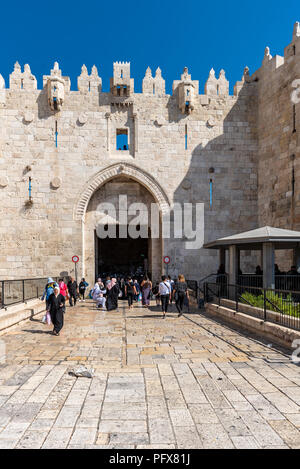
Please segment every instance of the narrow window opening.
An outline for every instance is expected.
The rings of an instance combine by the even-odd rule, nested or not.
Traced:
[[[297,132],[296,131],[296,107],[297,106],[293,105],[293,133]]]
[[[31,202],[32,198],[32,179],[33,178],[29,177],[29,184],[28,188],[29,194],[29,199]]]
[[[55,122],[55,142],[57,148],[58,145],[58,125],[56,120]]]
[[[153,94],[155,94],[155,84],[153,84]]]
[[[117,95],[120,96],[121,94],[121,87],[119,86],[117,86]]]
[[[129,149],[128,142],[128,129],[116,129],[116,149],[119,150],[125,150],[125,151]]]
[[[23,88],[24,82],[23,84],[23,79],[21,79],[21,89],[23,89]]]
[[[189,96],[189,90],[186,90],[186,95]]]
[[[294,165],[293,163],[292,172],[292,195],[294,198],[295,190],[295,174]]]
[[[121,77],[123,80],[123,70],[121,70]]]
[[[55,96],[53,99],[54,110],[55,110],[59,109],[57,107],[57,99]]]
[[[90,93],[91,88],[91,84],[89,80],[88,86],[88,90]]]
[[[213,192],[213,182],[211,178],[210,180],[210,207],[212,207],[213,197],[212,198]]]
[[[187,150],[188,136],[187,129],[187,125],[185,125],[185,150]]]
[[[219,95],[219,85],[217,85],[217,95]]]

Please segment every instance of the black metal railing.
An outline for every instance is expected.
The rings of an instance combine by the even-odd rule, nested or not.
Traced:
[[[186,280],[188,288],[191,290],[192,294],[193,297],[197,299],[198,297],[198,282],[194,280]]]
[[[5,280],[0,281],[0,309],[8,306],[20,303],[31,300],[37,298],[41,298],[45,289],[47,282],[47,278],[35,278],[33,279],[27,279]],[[59,278],[63,277],[52,277],[54,281],[58,282]],[[65,282],[69,279],[65,276],[64,280]]]
[[[204,294],[205,302],[214,302],[220,305],[226,306],[230,308],[248,315],[257,317],[264,321],[268,321],[274,323],[296,330],[300,330],[300,291],[264,288],[252,286],[212,283],[206,282],[204,288]]]
[[[275,274],[275,289],[280,290],[287,290],[300,291],[300,275],[298,274],[293,275],[289,274],[279,273],[281,274]],[[248,286],[262,288],[263,286],[263,275],[249,274],[243,274],[238,276],[237,284],[244,286]]]

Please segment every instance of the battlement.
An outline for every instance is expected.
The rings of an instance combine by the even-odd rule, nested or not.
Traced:
[[[285,47],[283,56],[276,55],[272,57],[269,46],[265,48],[261,67],[250,78],[248,70],[242,77],[241,81],[237,81],[234,87],[234,96],[238,95],[242,87],[265,77],[270,73],[275,71],[294,60],[298,63],[300,59],[300,23],[296,22],[293,27],[292,42]],[[20,64],[16,61],[13,72],[9,75],[9,87],[6,89],[4,77],[0,74],[0,104],[5,102],[5,89],[16,91],[32,91],[37,90],[37,79],[32,73],[29,65],[25,63],[23,72]],[[113,65],[113,76],[110,80],[110,92],[113,97],[128,98],[134,94],[134,80],[130,75],[130,62],[124,61],[115,61]],[[178,95],[180,101],[179,105],[183,113],[187,106],[190,111],[193,106],[192,102],[199,93],[199,82],[192,79],[186,67],[180,80],[173,80],[172,91],[173,95]],[[77,89],[82,94],[91,93],[102,93],[102,79],[98,74],[97,66],[93,65],[90,75],[84,64],[77,79]],[[217,79],[213,67],[204,86],[204,95],[215,97],[224,97],[229,96],[229,82],[226,78],[224,69],[220,71]],[[148,96],[156,96],[161,97],[165,95],[165,82],[160,67],[156,69],[154,77],[149,66],[142,83],[142,93]],[[49,75],[43,76],[43,87],[49,89],[51,82],[53,86],[53,93],[59,89],[61,93],[69,93],[71,89],[71,82],[69,77],[63,75],[56,61]]]

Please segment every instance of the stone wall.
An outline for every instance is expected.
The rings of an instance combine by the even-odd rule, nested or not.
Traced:
[[[133,78],[116,78],[111,83],[111,93],[102,92],[102,81],[94,66],[90,76],[84,66],[78,81],[79,91],[70,91],[70,78],[64,77],[56,63],[50,74],[44,77],[44,88],[39,91],[29,67],[23,69],[17,64],[10,78],[10,87],[0,86],[0,237],[0,279],[58,275],[62,272],[74,275],[74,267],[70,258],[76,253],[79,257],[79,275],[85,275],[91,284],[95,274],[87,269],[86,256],[93,256],[91,245],[86,244],[86,237],[94,228],[85,213],[89,206],[89,201],[102,185],[120,172],[127,173],[132,180],[143,185],[166,212],[175,203],[204,203],[203,241],[207,242],[216,238],[257,227],[257,159],[258,153],[257,120],[257,82],[247,82],[245,76],[236,84],[234,97],[228,94],[228,83],[222,70],[218,79],[211,70],[205,89],[207,94],[199,94],[197,81],[192,80],[186,68],[180,80],[174,81],[172,96],[165,94],[165,86],[160,70],[152,81],[148,70],[143,93],[133,93]],[[158,256],[156,276],[162,269],[161,257],[168,254],[171,258],[169,273],[183,272],[188,278],[199,279],[216,270],[218,263],[217,252],[202,249],[186,250],[185,239],[166,239],[156,243]],[[119,151],[116,146],[117,129],[128,129],[129,150]],[[254,266],[249,255],[245,263],[245,270],[252,270]],[[28,192],[29,176],[32,181],[32,201]],[[210,201],[210,179],[212,183],[212,201]],[[261,211],[260,221],[265,214]]]
[[[292,102],[291,95],[294,89],[292,85],[295,79],[300,79],[300,29],[298,23],[295,24],[292,42],[284,50],[284,57],[276,55],[272,58],[269,48],[266,48],[262,65],[250,79],[257,83],[258,101],[257,113],[258,143],[258,226],[268,225],[282,228],[300,230],[300,188],[299,184],[300,172],[299,158],[300,150],[300,105]],[[277,260],[282,269],[288,269],[293,261],[291,253],[282,252],[282,256],[278,253]]]

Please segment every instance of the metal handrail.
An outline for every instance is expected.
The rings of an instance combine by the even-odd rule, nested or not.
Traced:
[[[253,308],[253,311],[242,310],[243,314],[253,315],[257,315],[256,309],[262,311],[263,315],[263,321],[273,322],[295,330],[300,330],[300,291],[290,290],[283,290],[267,288],[249,286],[234,284],[223,284],[206,282],[204,286],[204,301],[207,303],[215,299],[217,300],[219,305],[221,305],[221,299],[235,302],[235,310],[239,311],[239,305],[247,305]],[[246,293],[250,294],[250,302],[248,297],[242,296]],[[251,294],[254,298],[251,304]],[[266,305],[270,305],[269,309]],[[260,313],[258,315],[261,319]]]
[[[39,278],[13,279],[9,280],[0,280],[1,287],[0,288],[0,309],[10,306],[25,302],[42,296],[48,277],[41,277]],[[57,282],[60,277],[52,276],[53,280]],[[30,293],[26,293],[26,287],[30,289]],[[9,290],[9,293],[6,291]],[[15,286],[17,283],[17,287]]]

